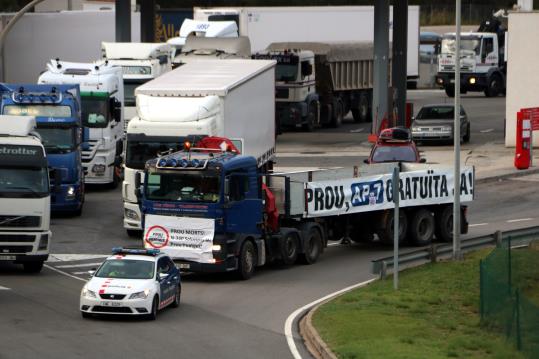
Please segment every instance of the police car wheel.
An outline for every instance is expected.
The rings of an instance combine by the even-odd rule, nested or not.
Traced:
[[[147,317],[148,320],[156,320],[157,316],[159,301],[158,297],[156,295],[153,300],[152,305],[151,312]]]
[[[181,285],[178,285],[177,288],[175,298],[171,305],[171,307],[176,308],[180,306],[181,292]]]

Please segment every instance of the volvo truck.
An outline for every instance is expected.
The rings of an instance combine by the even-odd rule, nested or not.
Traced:
[[[25,271],[35,273],[41,270],[44,262],[48,259],[51,237],[50,224],[51,198],[49,183],[49,175],[46,151],[36,130],[36,122],[34,117],[28,116],[18,116],[0,115],[0,261],[7,261],[22,264]]]
[[[75,63],[62,61],[56,59],[47,64],[47,69],[39,78],[38,82],[42,84],[75,84],[80,86],[81,96],[81,115],[85,141],[82,145],[82,160],[86,184],[106,184],[115,188],[121,181],[122,165],[122,157],[124,142],[124,96],[122,70],[121,66],[114,66],[104,60],[94,63]]]
[[[275,139],[274,74],[275,62],[266,60],[235,59],[231,60],[215,60],[191,61],[164,75],[141,86],[136,89],[137,116],[130,121],[127,131],[127,144],[125,174],[122,190],[124,203],[124,226],[128,234],[140,237],[142,231],[140,206],[135,189],[135,176],[144,170],[146,161],[157,156],[162,156],[182,148],[184,139],[199,136],[214,136],[231,138],[239,152],[255,157],[258,167],[271,169],[275,154]]]
[[[37,129],[47,154],[48,165],[52,172],[59,174],[51,176],[51,185],[53,189],[51,196],[51,209],[55,212],[71,213],[77,215],[81,214],[85,197],[84,178],[81,156],[81,145],[82,135],[79,85],[70,85],[0,84],[0,92],[1,100],[0,105],[1,115],[22,116],[21,120],[25,121],[27,116],[35,117]],[[60,178],[60,182],[56,182],[54,178]]]

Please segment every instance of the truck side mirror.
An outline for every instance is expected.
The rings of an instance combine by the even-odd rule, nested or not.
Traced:
[[[301,65],[301,74],[303,77],[312,75],[313,71],[312,69],[312,65],[308,62],[302,62]]]
[[[114,121],[118,123],[119,121],[120,123],[122,115],[121,110],[121,102],[116,99],[117,98],[112,97],[111,99],[110,97],[110,107],[112,116]]]
[[[161,55],[157,57],[159,61],[160,66],[161,65],[169,63],[168,62],[168,56],[166,55]]]
[[[136,172],[135,175],[135,188],[138,189],[140,188],[141,184],[141,174],[140,172]]]

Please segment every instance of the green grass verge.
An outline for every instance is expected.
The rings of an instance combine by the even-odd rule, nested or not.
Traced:
[[[512,251],[512,260],[513,266],[512,270],[513,278],[513,285],[521,289],[521,293],[528,299],[539,307],[539,245],[535,250],[527,250],[521,249]]]
[[[320,307],[314,316],[313,323],[323,339],[340,358],[505,358],[524,358],[503,336],[483,330],[480,326],[479,309],[479,260],[487,255],[491,250],[482,250],[468,255],[463,262],[443,262],[406,270],[400,274],[400,290],[394,292],[392,278],[376,282],[366,287],[352,291]]]

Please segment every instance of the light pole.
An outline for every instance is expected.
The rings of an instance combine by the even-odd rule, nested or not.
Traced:
[[[457,260],[461,260],[460,229],[460,145],[460,63],[460,51],[461,19],[461,0],[456,0],[456,25],[455,48],[455,60],[454,97],[455,101],[454,116],[454,195],[453,218],[453,259]]]

